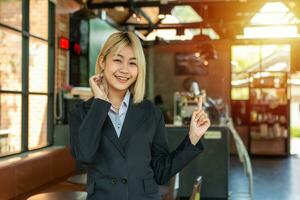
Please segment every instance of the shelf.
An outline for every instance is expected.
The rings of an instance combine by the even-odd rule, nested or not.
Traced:
[[[250,102],[250,105],[253,106],[268,106],[268,108],[270,104],[254,104]],[[278,107],[286,107],[289,105],[287,104],[279,104],[273,109],[276,109]]]
[[[286,87],[249,87],[252,89],[277,89],[286,90]]]
[[[264,122],[250,122],[250,125],[254,126],[258,126],[262,124],[267,124],[268,126],[272,126],[278,123],[279,123],[280,126],[288,126],[288,124],[286,121],[285,123],[281,122],[270,123]]]
[[[262,139],[258,140],[254,139],[251,139],[250,146],[250,151],[252,155],[265,155],[280,156],[284,156],[288,154],[286,150],[286,138],[278,138],[274,139]]]
[[[279,141],[287,139],[288,138],[282,137],[278,137],[276,138],[251,138],[251,141],[263,141],[270,142]]]

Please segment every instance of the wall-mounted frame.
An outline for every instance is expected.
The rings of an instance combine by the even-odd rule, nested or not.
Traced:
[[[179,76],[182,75],[201,75],[199,76],[207,75],[208,73],[208,61],[204,60],[200,55],[200,53],[196,52],[186,52],[184,53],[176,53],[175,56],[175,75]]]

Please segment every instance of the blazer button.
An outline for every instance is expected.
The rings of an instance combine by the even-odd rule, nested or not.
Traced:
[[[127,179],[126,178],[122,178],[121,181],[124,185],[125,184],[127,183]]]
[[[116,184],[117,183],[117,179],[115,178],[110,179],[112,180],[112,184]]]

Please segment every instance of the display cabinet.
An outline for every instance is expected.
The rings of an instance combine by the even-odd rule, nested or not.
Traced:
[[[289,151],[289,96],[287,80],[289,75],[285,72],[254,72],[250,73],[249,103],[249,119],[250,141],[250,151],[252,155],[287,155]]]
[[[248,149],[251,155],[272,155],[277,156],[284,155],[288,155],[289,149],[289,141],[290,137],[289,130],[289,115],[290,109],[288,79],[288,72],[277,72],[265,71],[263,72],[253,72],[241,75],[235,74],[232,80],[245,80],[244,84],[240,84],[236,87],[232,83],[232,99],[231,104],[232,115],[236,128],[242,128],[248,131],[248,137],[243,139],[247,142]],[[242,76],[245,79],[241,79]]]

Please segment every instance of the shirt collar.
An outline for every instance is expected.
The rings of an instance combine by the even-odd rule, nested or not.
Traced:
[[[125,95],[123,100],[119,109],[119,115],[120,115],[127,111],[128,105],[129,105],[130,97],[131,94],[129,90],[128,89]],[[115,112],[115,111],[112,106],[111,106],[110,110],[114,112]]]

